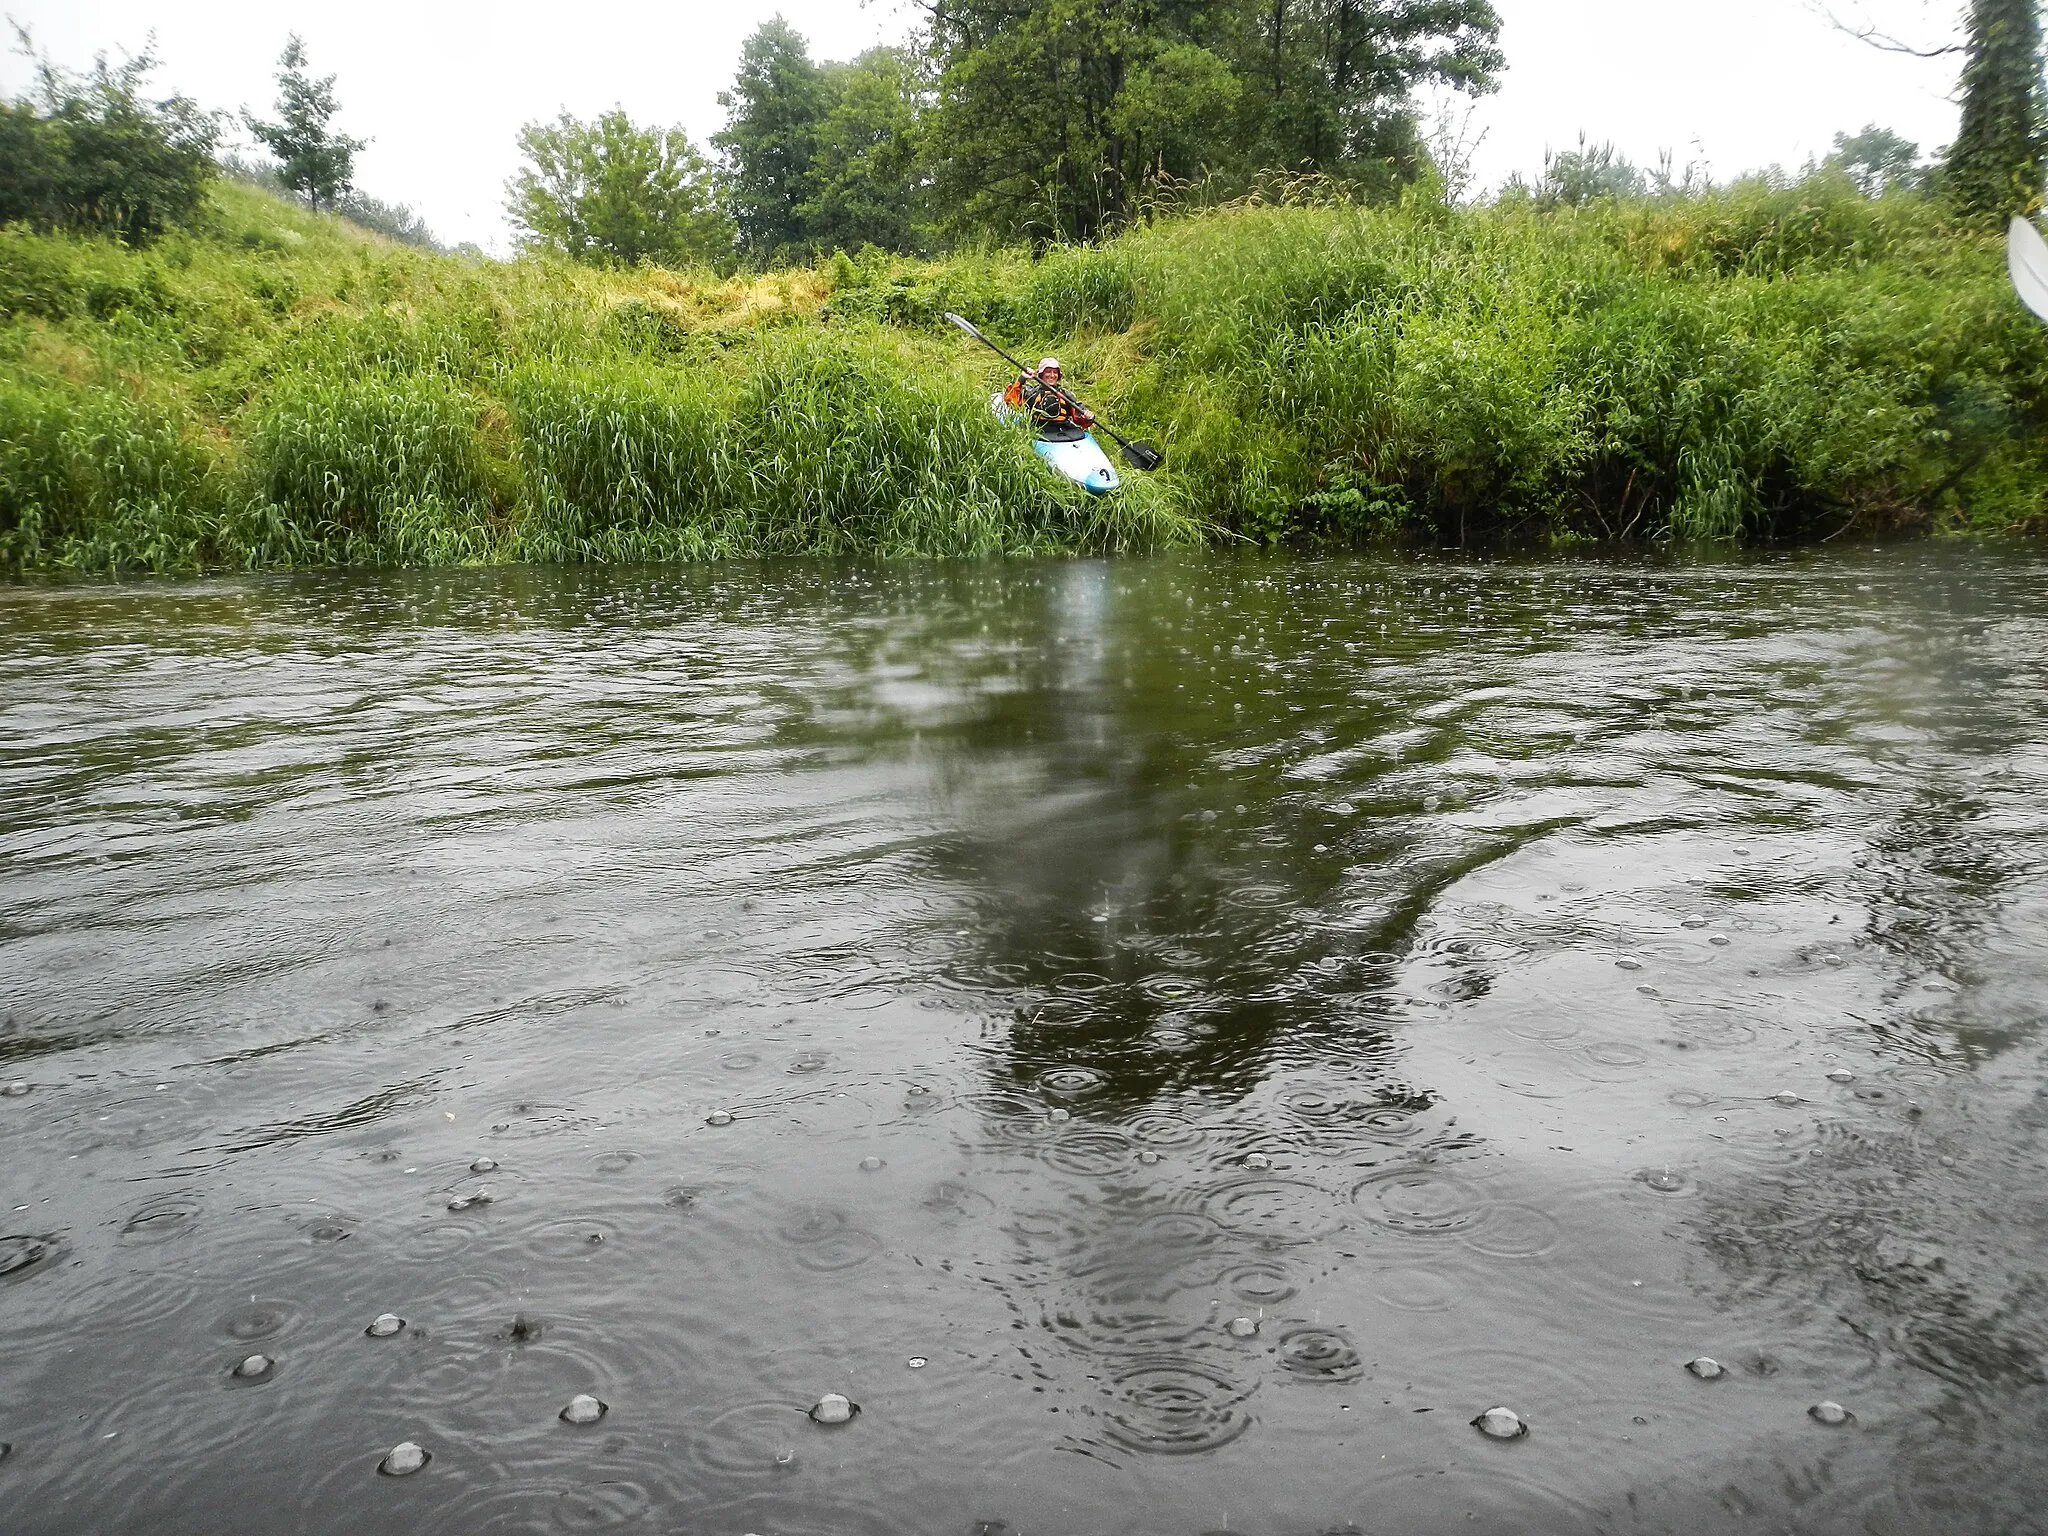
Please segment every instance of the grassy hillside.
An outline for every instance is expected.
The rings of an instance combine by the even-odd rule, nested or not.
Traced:
[[[212,227],[137,253],[109,243],[0,230],[0,561],[21,569],[111,570],[868,552],[891,555],[1149,548],[1216,538],[1295,543],[1819,537],[1850,529],[2010,530],[2048,522],[2048,337],[2007,292],[1996,238],[1948,228],[1934,205],[1819,177],[1789,188],[1750,184],[1699,197],[1545,211],[1527,203],[1458,211],[1417,196],[1398,209],[1244,206],[1167,221],[1095,249],[962,255],[935,262],[846,259],[759,278],[466,261],[393,244],[243,186],[221,185]],[[1060,351],[1087,397],[1168,448],[1170,468],[1100,502],[1063,488],[984,407],[1003,369],[942,322],[948,307],[975,318],[1022,352]]]

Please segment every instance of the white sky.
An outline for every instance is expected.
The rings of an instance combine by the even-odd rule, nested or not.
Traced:
[[[60,62],[82,66],[95,51],[139,47],[153,30],[163,65],[158,84],[189,93],[207,107],[269,109],[276,57],[289,30],[302,34],[317,72],[339,74],[340,128],[374,141],[358,161],[358,184],[368,193],[418,208],[441,239],[506,249],[502,186],[518,163],[513,139],[522,122],[567,110],[586,117],[619,103],[637,120],[681,124],[700,143],[724,121],[715,95],[729,83],[744,36],[778,10],[811,39],[816,57],[841,58],[905,34],[917,14],[898,0],[595,0],[570,8],[555,0],[349,0],[0,0]],[[1482,101],[1472,125],[1485,131],[1474,162],[1481,187],[1540,168],[1545,147],[1571,148],[1582,131],[1649,165],[1663,147],[1722,176],[1773,163],[1793,167],[1828,150],[1834,133],[1877,121],[1932,149],[1953,135],[1955,58],[1924,61],[1878,52],[1839,35],[1803,0],[1499,0],[1508,68],[1501,91]],[[1862,0],[1863,15],[1920,39],[1935,39],[1962,0]],[[22,60],[0,60],[0,86],[17,91],[27,79]]]

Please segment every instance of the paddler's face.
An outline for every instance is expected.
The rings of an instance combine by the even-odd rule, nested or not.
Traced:
[[[1041,381],[1050,384],[1056,384],[1060,382],[1062,376],[1060,368],[1047,368],[1041,370],[1039,374]]]

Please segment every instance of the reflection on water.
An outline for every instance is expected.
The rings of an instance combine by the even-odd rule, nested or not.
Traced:
[[[11,1531],[904,1531],[2004,1531],[2025,1526],[2048,1469],[2040,1001],[2047,992],[2048,564],[2022,552],[1920,550],[1696,567],[1216,562],[472,573],[5,591],[0,618],[0,1490]],[[375,1475],[404,1441],[431,1458],[411,1477]],[[1473,1425],[1498,1406],[1530,1431],[1496,1443]]]

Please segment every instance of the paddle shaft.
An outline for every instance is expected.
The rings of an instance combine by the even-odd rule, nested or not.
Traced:
[[[981,332],[970,322],[958,314],[948,312],[946,317],[959,328],[982,343],[1016,368],[1022,376],[1030,377],[1030,371],[1018,360]],[[1140,452],[1139,446],[1097,420],[1094,424],[1129,452]],[[1058,385],[1045,385],[1067,402],[1074,410],[1093,416],[1078,399]]]

